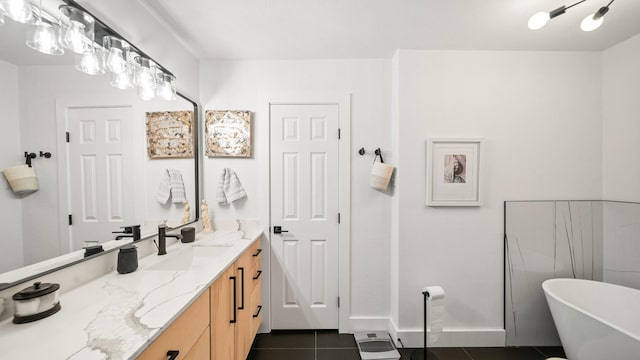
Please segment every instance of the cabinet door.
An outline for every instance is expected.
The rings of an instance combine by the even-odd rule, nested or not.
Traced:
[[[254,288],[252,292],[250,302],[252,311],[252,315],[250,329],[251,339],[254,339],[260,326],[262,318],[262,310],[261,289],[261,285],[259,282]]]
[[[211,328],[207,327],[198,340],[184,358],[184,360],[206,360],[210,359],[210,329]]]
[[[235,359],[235,325],[237,322],[237,302],[234,302],[234,297],[237,293],[237,288],[238,280],[235,276],[235,269],[232,265],[218,278],[210,288],[211,300],[211,360],[228,360]]]
[[[190,306],[137,358],[143,360],[164,360],[168,358],[167,353],[170,351],[178,351],[177,359],[184,359],[184,357],[196,343],[203,332],[208,328],[209,322],[209,289]]]
[[[250,298],[253,282],[251,273],[251,269],[253,264],[253,258],[249,249],[236,261],[236,275],[238,278],[238,290],[237,294],[238,310],[238,320],[236,324],[236,360],[245,360],[249,352],[252,342],[251,332],[250,328],[252,315],[250,303]]]

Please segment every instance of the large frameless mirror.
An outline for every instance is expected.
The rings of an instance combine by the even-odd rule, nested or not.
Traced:
[[[160,223],[173,227],[198,220],[197,105],[174,90],[174,75],[72,1],[49,0],[33,3],[17,0],[0,0],[0,124],[0,170],[4,170],[0,186],[0,226],[3,230],[0,257],[0,289],[85,259],[88,249],[114,249],[139,237],[144,238],[155,234]]]

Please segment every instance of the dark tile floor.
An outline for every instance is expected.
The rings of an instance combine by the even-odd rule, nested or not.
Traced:
[[[353,335],[347,334],[339,334],[335,331],[274,331],[269,334],[261,334],[257,335],[247,360],[361,360]],[[467,348],[438,348],[429,349],[428,360],[542,360],[552,357],[564,357],[564,353],[561,347],[539,347],[479,348],[475,347]],[[418,349],[399,349],[401,360],[422,360],[422,351]]]

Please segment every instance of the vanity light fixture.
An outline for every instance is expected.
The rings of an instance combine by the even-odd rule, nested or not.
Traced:
[[[85,54],[93,52],[95,48],[93,47],[95,21],[93,17],[84,11],[68,5],[61,5],[59,9],[67,22],[63,27],[61,42],[62,46],[78,54]]]
[[[545,26],[549,20],[565,13],[568,9],[586,1],[587,0],[582,0],[568,6],[562,6],[549,12],[539,12],[530,17],[528,23],[528,27],[533,30],[537,30]],[[607,5],[602,7],[594,13],[589,15],[582,21],[580,26],[583,31],[591,31],[596,29],[602,24],[604,15],[608,12],[610,4],[616,0],[611,0]]]
[[[125,41],[115,37],[111,36],[105,36],[103,39],[103,45],[106,51],[108,52],[106,61],[106,65],[109,70],[114,74],[120,74],[126,71],[128,67],[127,57],[130,47]]]
[[[135,56],[135,83],[137,87],[138,96],[143,100],[150,100],[156,96],[156,68],[155,63],[147,58],[140,56]]]
[[[63,55],[64,51],[58,42],[59,34],[59,24],[57,23],[57,19],[51,20],[45,18],[42,9],[42,0],[40,0],[40,4],[37,19],[35,25],[30,26],[31,31],[27,31],[27,39],[26,44],[31,48],[42,53],[52,55]]]
[[[609,6],[616,0],[611,0],[607,5],[600,8],[593,14],[588,15],[581,23],[581,30],[588,32],[596,29],[603,23],[604,19],[604,15],[609,11]]]
[[[33,21],[34,16],[31,4],[26,0],[0,0],[0,11],[13,20],[22,23],[29,23]]]
[[[162,72],[158,72],[158,78],[157,93],[159,97],[165,100],[171,101],[176,99],[176,91],[173,82],[175,80],[175,76]]]

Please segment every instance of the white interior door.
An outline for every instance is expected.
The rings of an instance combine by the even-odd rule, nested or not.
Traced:
[[[338,329],[338,324],[338,162],[338,140],[339,109],[337,104],[315,105],[284,104],[270,106],[271,136],[271,255],[271,319],[273,329]],[[280,226],[284,232],[278,235],[273,232],[274,226]]]
[[[112,231],[117,231],[121,226],[132,225],[134,214],[133,182],[132,139],[132,112],[130,107],[98,107],[94,108],[69,108],[67,112],[67,128],[70,134],[68,146],[69,206],[73,221],[70,233],[74,251],[86,245],[82,241],[105,241],[113,238]]]

